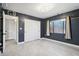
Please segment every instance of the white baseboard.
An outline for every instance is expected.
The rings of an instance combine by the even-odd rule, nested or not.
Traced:
[[[23,44],[25,42],[18,42],[20,43],[16,43],[19,44]]]
[[[36,40],[34,40],[29,41],[19,42],[16,44],[22,44],[28,42],[34,41]],[[40,38],[39,38],[40,40],[42,39]],[[35,39],[37,40],[39,39]]]
[[[79,48],[79,46],[77,45],[64,42],[58,41],[53,39],[53,40],[46,38],[41,38],[47,40],[52,41],[63,44],[76,48]]]

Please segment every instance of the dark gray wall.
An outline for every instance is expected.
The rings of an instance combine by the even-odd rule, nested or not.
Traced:
[[[0,3],[0,9],[2,7],[2,3]]]
[[[72,43],[78,44],[79,46],[79,18],[73,18],[75,19],[71,19],[71,23],[72,33]]]
[[[0,44],[1,42],[1,17],[0,19]]]
[[[22,15],[18,13],[17,14],[18,18],[19,17],[19,30],[18,28],[19,32],[18,31],[19,34],[19,42],[23,42],[24,40],[24,19],[23,15]],[[22,29],[21,31],[20,29],[21,27]]]
[[[47,20],[43,19],[41,21],[41,37],[45,37],[46,31],[46,21]]]
[[[0,43],[2,43],[2,45],[0,45],[0,51],[3,52],[3,22],[2,18],[3,20],[2,15],[2,4],[0,2]]]
[[[53,33],[49,33],[52,35],[48,36],[42,36],[45,37],[53,39],[64,42],[74,44],[79,45],[79,35],[78,37],[79,33],[79,18],[75,18],[78,17],[79,17],[79,9],[78,9],[76,10],[75,10],[65,13],[54,16],[52,16],[52,17],[45,19],[50,21],[64,18],[68,16],[72,17],[71,18],[71,25],[70,23],[71,27],[71,31],[72,39],[70,40],[66,40],[64,36],[65,36],[65,34],[61,34]],[[43,30],[41,31],[47,31],[46,30],[46,24],[45,22],[47,21],[42,22],[45,23],[41,25],[44,26],[45,26],[44,29],[42,26],[42,28]],[[46,32],[42,32],[44,33],[42,35],[46,34]]]

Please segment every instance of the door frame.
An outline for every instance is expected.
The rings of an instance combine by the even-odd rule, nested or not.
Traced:
[[[5,34],[6,36],[5,29],[5,12],[3,10],[3,54],[5,50],[5,36],[6,38]]]
[[[7,16],[9,19],[16,19],[16,23],[17,21],[16,25],[17,29],[16,27],[16,36],[17,34],[16,38],[16,42],[18,45],[19,41],[19,36],[18,38],[19,34],[19,17],[17,16],[13,16],[5,14],[4,10],[3,13],[3,53],[5,50],[5,41],[6,37],[5,26],[6,25],[5,22]]]

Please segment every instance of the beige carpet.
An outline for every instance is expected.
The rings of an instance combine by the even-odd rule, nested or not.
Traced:
[[[54,41],[47,40],[43,39],[44,40],[40,39],[42,40],[39,39],[34,41],[23,43],[25,44],[18,44],[18,45],[13,41],[6,41],[6,48],[4,53],[0,55],[7,56],[75,56],[79,55],[79,48],[75,48],[64,44],[58,43]]]

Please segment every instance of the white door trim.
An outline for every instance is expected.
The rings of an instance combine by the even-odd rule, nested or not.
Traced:
[[[3,10],[3,53],[5,50],[5,34],[6,36],[5,29],[5,12]]]

